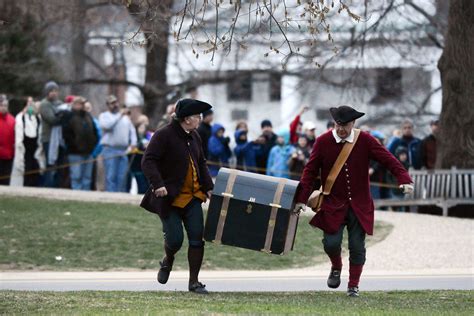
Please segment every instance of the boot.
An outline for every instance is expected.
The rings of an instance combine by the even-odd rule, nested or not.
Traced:
[[[348,286],[347,295],[351,297],[358,297],[359,295],[359,282],[361,274],[363,269],[363,265],[358,265],[350,263],[349,272],[349,281]]]
[[[190,272],[189,285],[188,289],[192,292],[199,294],[209,294],[205,287],[206,286],[198,281],[198,277],[202,263],[203,259],[204,251],[204,247],[188,247],[188,260]]]
[[[333,288],[338,288],[341,282],[340,278],[341,274],[341,270],[337,270],[333,268],[331,268],[331,271],[329,276],[327,282],[328,287]]]
[[[166,284],[169,278],[170,273],[172,269],[172,267],[174,260],[174,254],[177,252],[172,250],[165,245],[165,251],[166,255],[160,263],[160,268],[157,277],[158,282],[162,284]]]

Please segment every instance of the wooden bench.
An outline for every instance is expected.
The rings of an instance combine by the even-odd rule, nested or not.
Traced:
[[[379,208],[383,206],[410,206],[435,205],[442,208],[442,216],[448,216],[448,208],[460,204],[470,204],[474,205],[474,169],[457,169],[454,167],[449,170],[442,169],[438,170],[410,170],[409,172],[414,182],[415,189],[414,194],[406,196],[404,199],[380,199],[374,200],[375,207]]]

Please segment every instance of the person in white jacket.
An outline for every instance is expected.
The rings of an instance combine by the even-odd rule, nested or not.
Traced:
[[[10,186],[39,186],[40,182],[40,170],[45,168],[46,163],[41,141],[41,119],[39,115],[39,102],[35,103],[30,96],[25,107],[15,118],[15,154],[10,182]]]

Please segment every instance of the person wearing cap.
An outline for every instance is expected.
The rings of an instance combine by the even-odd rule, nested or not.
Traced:
[[[137,137],[135,128],[128,115],[128,109],[121,109],[117,97],[113,95],[109,95],[106,100],[109,111],[99,114],[99,124],[102,131],[101,144],[103,147],[101,155],[103,158],[105,170],[105,189],[109,192],[126,192],[128,169],[128,160],[127,153],[129,149],[134,149],[137,145]]]
[[[197,130],[201,138],[203,147],[204,154],[207,160],[209,158],[208,147],[208,142],[212,135],[212,127],[211,123],[212,123],[214,117],[213,112],[212,110],[209,110],[202,113],[203,118]]]
[[[310,121],[307,121],[303,123],[303,127],[302,128],[304,135],[307,137],[308,143],[309,148],[312,149],[316,140],[316,124]]]
[[[439,127],[439,120],[437,119],[430,122],[431,133],[421,141],[421,156],[422,166],[428,169],[435,169],[436,160],[437,144],[437,139]]]
[[[262,133],[258,139],[262,146],[262,151],[257,157],[257,169],[260,174],[267,174],[267,164],[269,156],[271,150],[276,144],[277,138],[278,136],[273,132],[273,128],[272,124],[270,120],[265,119],[261,123],[261,127]],[[264,142],[260,142],[261,139]]]
[[[41,101],[40,108],[40,114],[42,119],[41,134],[41,139],[47,163],[46,167],[48,170],[44,174],[43,186],[48,187],[59,187],[61,180],[64,179],[65,173],[66,170],[61,169],[57,170],[56,168],[65,164],[66,164],[66,151],[62,137],[62,130],[61,125],[63,121],[64,117],[67,111],[64,107],[62,110],[62,103],[59,99],[59,87],[57,83],[53,81],[50,81],[45,84],[44,89],[45,98]]]
[[[336,179],[329,195],[324,196],[320,211],[311,219],[310,224],[324,231],[323,245],[326,253],[329,257],[332,265],[327,283],[330,288],[339,288],[342,267],[341,248],[344,227],[347,227],[349,239],[349,281],[347,291],[348,296],[359,296],[359,281],[366,258],[365,239],[366,234],[372,235],[374,223],[374,206],[369,187],[369,159],[376,160],[384,166],[396,177],[402,191],[407,194],[413,191],[412,179],[399,161],[368,133],[361,131],[352,151]],[[330,112],[335,122],[335,128],[319,136],[316,142],[299,184],[295,199],[295,213],[305,209],[305,205],[314,189],[314,185],[319,175],[324,186],[331,169],[335,162],[345,143],[354,143],[356,134],[354,128],[355,120],[365,115],[346,105],[335,108],[330,108]]]
[[[150,184],[153,192],[156,206],[151,211],[159,215],[163,226],[165,255],[161,263],[157,278],[159,283],[166,284],[174,263],[175,254],[180,250],[184,239],[183,224],[186,230],[188,239],[188,260],[190,272],[188,290],[200,294],[207,294],[205,287],[198,279],[204,253],[203,233],[204,225],[203,213],[201,204],[211,197],[213,183],[206,162],[202,147],[202,141],[196,130],[202,118],[200,114],[211,109],[211,105],[204,102],[192,99],[183,99],[177,102],[174,118],[170,124],[155,132],[145,152],[142,162],[142,169]]]
[[[93,166],[92,159],[92,154],[99,141],[98,134],[94,120],[91,114],[85,110],[86,99],[80,96],[76,96],[71,103],[72,108],[70,113],[66,116],[66,120],[63,129],[64,139],[67,147],[67,151],[71,181],[71,188],[74,190],[83,190],[87,191],[91,190]]]

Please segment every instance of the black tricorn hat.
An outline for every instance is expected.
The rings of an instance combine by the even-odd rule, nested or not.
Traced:
[[[366,113],[359,112],[355,110],[355,109],[351,107],[346,105],[343,105],[336,108],[337,107],[332,107],[330,108],[330,112],[335,122],[340,125],[346,124],[363,116]]]
[[[211,105],[205,102],[193,99],[180,99],[176,105],[175,112],[175,113],[178,118],[182,118],[193,115],[200,114],[211,109],[212,107]]]

